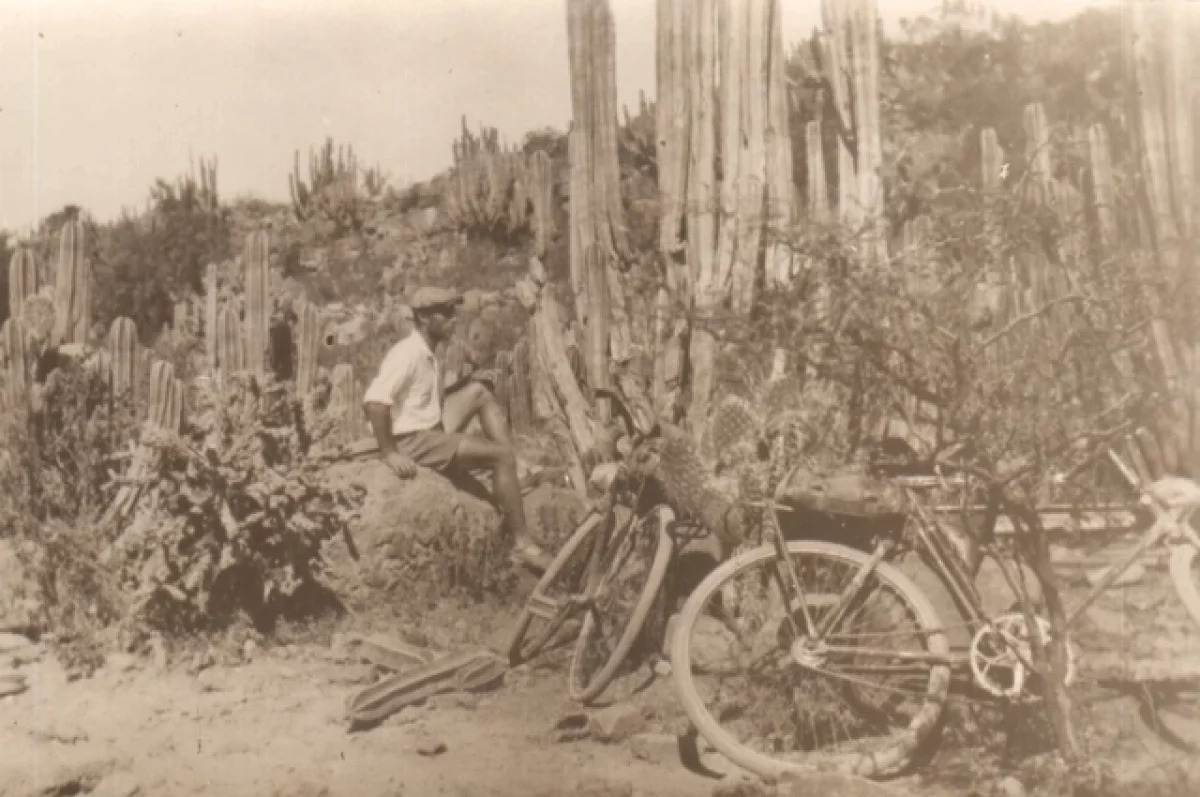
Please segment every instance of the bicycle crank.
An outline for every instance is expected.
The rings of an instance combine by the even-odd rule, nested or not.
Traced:
[[[968,658],[973,678],[978,686],[994,697],[1006,699],[1018,699],[1024,694],[1030,675],[1028,662],[1032,660],[1032,642],[1025,616],[1021,613],[1012,613],[996,617],[991,623],[979,629],[972,640]],[[1075,679],[1075,652],[1073,646],[1067,643],[1067,670],[1064,683],[1069,686]],[[1041,617],[1036,617],[1039,638],[1045,645],[1052,637],[1050,621]]]

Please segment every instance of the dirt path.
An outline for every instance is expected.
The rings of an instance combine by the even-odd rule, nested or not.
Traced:
[[[0,794],[220,795],[556,795],[582,791],[581,780],[596,794],[693,795],[710,793],[716,781],[681,767],[638,760],[628,743],[564,742],[554,740],[554,723],[572,710],[565,703],[560,676],[515,672],[503,688],[482,696],[440,696],[424,706],[409,708],[373,730],[351,734],[346,731],[342,706],[345,697],[367,679],[364,666],[337,660],[328,650],[309,645],[263,652],[245,666],[208,668],[195,676],[182,671],[158,673],[118,655],[92,678],[70,682],[49,656],[29,669],[30,690],[0,702]],[[421,750],[444,745],[444,752],[426,756]]]

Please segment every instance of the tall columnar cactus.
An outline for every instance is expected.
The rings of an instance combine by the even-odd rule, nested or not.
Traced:
[[[172,325],[175,340],[179,341],[185,338],[191,332],[191,310],[190,303],[185,300],[174,302],[172,316]]]
[[[205,281],[204,331],[205,337],[205,352],[207,367],[210,374],[215,373],[217,366],[218,283],[218,267],[216,263],[211,263],[206,266]]]
[[[30,380],[29,368],[30,362],[27,337],[23,324],[16,318],[8,318],[0,329],[0,345],[3,345],[7,358],[7,373],[5,381],[8,407],[15,407],[24,405],[28,398]]]
[[[266,230],[258,230],[247,236],[244,253],[245,283],[245,367],[260,380],[265,378],[268,359],[269,327],[271,312],[271,298],[269,288],[269,240]]]
[[[329,412],[336,424],[335,436],[342,442],[347,442],[356,438],[362,425],[362,415],[360,407],[361,398],[358,384],[352,365],[342,362],[333,368],[331,375],[331,393],[329,407]]]
[[[981,184],[984,190],[993,190],[1001,187],[1005,158],[1005,154],[999,143],[995,130],[991,128],[986,128],[980,133],[981,157]]]
[[[533,224],[538,257],[544,257],[550,238],[553,233],[553,179],[550,158],[544,151],[539,150],[528,157],[527,166],[530,199],[533,207]]]
[[[217,316],[215,346],[218,366],[222,374],[231,375],[246,369],[246,360],[242,326],[235,310],[227,306],[220,309]]]
[[[139,385],[139,348],[135,323],[130,318],[120,317],[113,321],[108,334],[107,346],[111,367],[113,396],[126,397],[136,402]]]
[[[60,246],[55,283],[55,319],[51,342],[53,346],[65,343],[86,343],[91,330],[91,280],[90,269],[85,257],[85,229],[81,220],[73,219],[65,223],[60,235]]]
[[[147,420],[162,429],[177,432],[181,427],[183,390],[180,380],[175,377],[173,365],[164,361],[155,361],[151,367],[150,376],[148,414]]]
[[[320,347],[321,330],[319,310],[315,305],[307,301],[302,301],[297,304],[296,312],[297,318],[297,333],[295,337],[296,349],[296,387],[298,395],[303,399],[308,396],[313,388],[317,371],[317,360]]]
[[[1099,228],[1099,241],[1104,251],[1111,252],[1111,247],[1116,244],[1115,197],[1110,151],[1107,131],[1103,124],[1097,123],[1088,130],[1088,147],[1092,188],[1092,199],[1095,217]]]
[[[536,366],[530,350],[529,340],[523,338],[513,347],[510,364],[510,380],[508,388],[510,421],[513,431],[520,433],[526,433],[532,429],[532,370]]]
[[[807,173],[807,193],[809,217],[820,224],[830,221],[830,205],[822,139],[821,121],[813,120],[806,123],[805,134]]]
[[[18,319],[22,318],[26,298],[35,295],[40,287],[38,267],[32,247],[21,245],[12,256],[9,265],[9,308],[10,316]]]

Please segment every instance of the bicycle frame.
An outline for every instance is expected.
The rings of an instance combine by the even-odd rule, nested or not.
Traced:
[[[880,540],[870,558],[844,588],[820,623],[816,623],[809,609],[809,602],[786,547],[787,543],[778,520],[778,511],[791,511],[790,507],[780,503],[777,496],[774,501],[757,504],[768,510],[765,514],[769,521],[767,531],[776,554],[775,580],[789,608],[797,603],[806,627],[803,631],[796,626],[795,609],[787,613],[788,621],[796,638],[806,636],[811,642],[820,642],[827,653],[880,658],[933,665],[957,665],[965,661],[963,656],[934,654],[831,645],[824,639],[844,615],[874,569],[896,549],[896,541],[889,539]],[[914,496],[912,488],[906,485],[904,489],[912,508],[913,532],[919,551],[929,558],[931,566],[959,604],[969,627],[992,626],[994,621],[984,610],[972,578],[935,520]],[[1130,553],[1108,571],[1067,615],[1067,629],[1074,627],[1089,607],[1152,549],[1166,541],[1185,537],[1200,550],[1200,535],[1170,509],[1152,497],[1131,470],[1110,450],[1108,455],[1131,485],[1141,493],[1141,503],[1152,509],[1157,517]],[[993,556],[994,560],[1013,594],[1019,596],[1018,580],[1002,556]],[[995,553],[991,544],[983,547],[984,554]]]

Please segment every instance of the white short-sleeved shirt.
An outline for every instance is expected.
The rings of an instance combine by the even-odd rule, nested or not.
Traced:
[[[415,330],[391,348],[381,364],[379,371],[364,395],[364,403],[374,402],[391,407],[392,433],[397,435],[434,428],[441,422],[441,367],[422,335]]]

